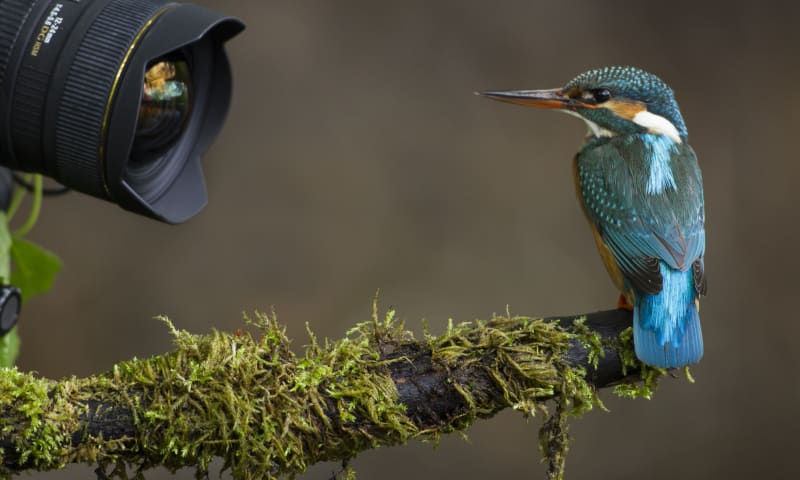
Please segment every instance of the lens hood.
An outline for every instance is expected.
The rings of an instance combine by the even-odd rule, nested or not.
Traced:
[[[232,87],[230,66],[223,44],[245,28],[241,21],[201,7],[158,0],[64,0],[57,2],[42,0],[0,0],[0,31],[6,22],[14,27],[10,34],[0,34],[0,125],[0,163],[11,168],[47,174],[70,188],[117,203],[122,208],[169,223],[181,223],[198,213],[208,201],[199,159],[220,131],[230,103]],[[135,155],[132,151],[137,138],[137,124],[145,109],[161,108],[162,120],[178,114],[167,100],[145,99],[146,75],[155,62],[179,56],[185,71],[183,117],[170,133],[158,149]],[[180,84],[177,79],[156,78],[161,92]]]

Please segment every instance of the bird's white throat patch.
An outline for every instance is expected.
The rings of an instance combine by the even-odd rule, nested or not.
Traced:
[[[638,111],[633,117],[623,117],[646,129],[650,133],[666,136],[677,144],[681,144],[682,140],[678,131],[674,124],[664,117],[645,110]],[[602,127],[590,120],[573,111],[564,109],[557,110],[576,117],[584,121],[588,127],[588,134],[595,137],[615,137],[617,133]]]
[[[674,124],[664,117],[650,112],[646,110],[642,110],[635,115],[632,119],[633,122],[647,129],[651,133],[663,135],[669,138],[678,144],[682,143],[679,132],[678,131]]]
[[[585,122],[588,128],[588,135],[596,137],[613,137],[617,135],[617,133],[610,130],[606,129],[587,119],[576,112],[568,110],[563,109],[559,111],[570,115],[579,118]]]

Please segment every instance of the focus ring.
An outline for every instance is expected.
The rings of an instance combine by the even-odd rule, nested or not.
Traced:
[[[156,13],[165,7],[163,3],[150,0],[116,0],[109,3],[102,11],[85,34],[68,73],[55,124],[56,148],[56,163],[62,183],[70,185],[74,188],[96,196],[107,197],[104,182],[103,164],[97,161],[103,139],[103,123],[116,80],[128,52],[139,33]]]
[[[43,166],[43,154],[41,150],[42,123],[44,107],[49,87],[50,75],[47,73],[28,68],[20,68],[17,78],[16,87],[12,99],[12,117],[11,128],[15,154],[17,161],[25,164],[28,170],[40,170]]]
[[[0,0],[0,87],[4,83],[8,62],[11,57],[11,51],[19,37],[20,32],[35,3],[35,0]]]

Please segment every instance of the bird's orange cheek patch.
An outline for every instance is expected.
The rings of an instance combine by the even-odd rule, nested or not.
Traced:
[[[613,99],[604,103],[603,106],[614,112],[618,116],[627,120],[632,121],[635,116],[639,113],[647,110],[645,104],[641,102]]]

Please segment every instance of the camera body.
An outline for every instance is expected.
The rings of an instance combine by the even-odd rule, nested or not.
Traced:
[[[169,223],[180,223],[194,216],[205,206],[207,199],[200,159],[220,131],[229,106],[232,87],[231,70],[223,45],[245,28],[240,20],[197,6],[160,0],[0,0],[0,165],[22,171],[42,173],[75,190],[113,202],[130,211]]]

